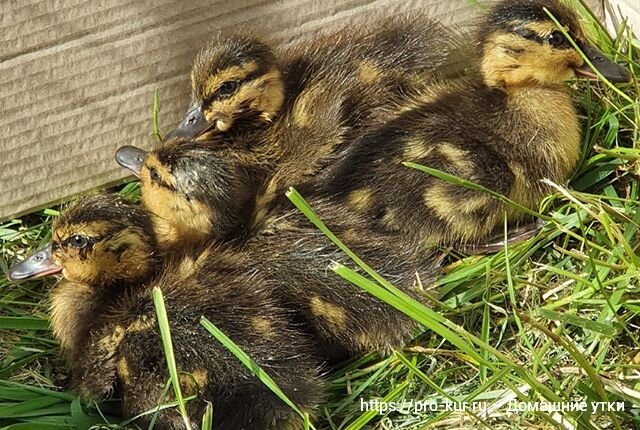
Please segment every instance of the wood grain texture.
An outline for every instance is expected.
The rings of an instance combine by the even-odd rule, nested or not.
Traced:
[[[19,215],[63,200],[77,193],[112,184],[126,177],[126,172],[112,160],[117,147],[128,144],[149,148],[155,143],[150,136],[152,97],[157,88],[160,93],[162,127],[166,132],[176,123],[188,104],[189,84],[187,74],[195,54],[204,41],[218,32],[245,27],[269,34],[282,43],[291,43],[320,31],[328,31],[337,25],[415,10],[422,10],[447,23],[465,24],[475,16],[477,9],[467,0],[262,0],[217,1],[193,0],[189,2],[174,0],[0,0],[0,154],[0,220]]]

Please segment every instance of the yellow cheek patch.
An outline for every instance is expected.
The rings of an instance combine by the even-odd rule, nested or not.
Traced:
[[[153,250],[145,241],[144,237],[138,229],[132,227],[116,234],[102,241],[95,243],[92,249],[82,258],[78,250],[71,248],[56,252],[54,258],[63,265],[63,276],[72,281],[93,283],[108,280],[113,276],[122,279],[132,279],[145,275],[149,269],[149,257]],[[117,273],[113,274],[114,266],[118,268]],[[124,246],[124,251],[120,251]]]
[[[236,92],[229,97],[214,101],[205,109],[204,116],[207,122],[214,125],[219,132],[228,131],[233,125],[235,117],[242,112],[243,105],[248,104],[248,110],[259,114],[260,119],[265,122],[271,122],[280,110],[284,102],[284,86],[280,72],[274,68],[253,80],[244,82]]]
[[[94,259],[90,257],[86,260],[81,260],[75,250],[74,251],[65,253],[62,257],[55,259],[63,264],[63,276],[70,281],[79,282],[95,282],[98,277],[98,268]]]
[[[149,270],[150,256],[153,250],[148,242],[146,233],[142,229],[135,227],[129,227],[95,242],[85,253],[70,246],[57,249],[54,253],[54,259],[63,266],[63,275],[71,281],[92,283],[115,279],[129,279],[138,278],[146,274]],[[114,273],[115,266],[118,270]]]
[[[363,212],[372,208],[374,203],[374,199],[373,190],[366,188],[355,190],[350,193],[347,198],[348,204],[352,207],[358,211]]]
[[[141,228],[135,227],[128,227],[112,237],[109,241],[110,250],[118,250],[119,247],[126,247],[125,251],[121,253],[121,264],[128,262],[134,267],[139,267],[145,265],[144,263],[148,260],[149,255],[153,250],[148,242],[148,239],[145,232]]]
[[[328,322],[334,329],[343,330],[346,326],[346,314],[345,309],[335,304],[329,302],[317,296],[311,297],[310,305],[312,313],[318,318]]]
[[[481,66],[485,81],[489,86],[501,87],[518,90],[524,87],[554,85],[561,84],[574,76],[573,68],[584,64],[580,56],[574,49],[558,49],[512,34],[498,32],[489,37],[486,44]],[[531,23],[543,25],[547,29],[546,23]]]
[[[204,116],[206,121],[212,125],[215,121],[216,129],[223,132],[229,129],[232,125],[234,115],[238,112],[238,107],[243,99],[243,92],[242,88],[239,92],[228,98],[212,102],[206,109],[204,112]]]
[[[250,106],[254,110],[260,112],[261,119],[266,122],[272,122],[274,118],[280,110],[284,102],[284,87],[281,74],[277,69],[272,69],[256,80],[251,86],[258,94],[254,96]]]
[[[182,241],[189,242],[200,242],[209,236],[213,228],[213,221],[210,217],[210,210],[205,204],[195,201],[190,202],[175,192],[165,188],[151,185],[142,187],[142,201],[145,207],[153,214],[152,221],[158,242],[161,247],[167,247]]]

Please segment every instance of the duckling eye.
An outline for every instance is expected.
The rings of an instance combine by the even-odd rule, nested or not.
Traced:
[[[239,85],[240,84],[236,81],[227,81],[223,83],[222,83],[220,87],[218,89],[215,95],[219,98],[227,97],[234,93],[237,89]]]
[[[160,176],[155,168],[151,168],[149,172],[150,177],[152,181],[158,183],[161,181],[161,177]]]
[[[563,46],[565,46],[567,41],[564,35],[559,31],[555,31],[553,32],[547,36],[547,42],[553,47],[557,48]]]
[[[89,241],[87,237],[82,235],[73,235],[68,238],[67,243],[71,246],[77,249],[81,249],[86,247],[88,245]]]

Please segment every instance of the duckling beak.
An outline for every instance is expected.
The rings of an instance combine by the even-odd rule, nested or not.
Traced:
[[[211,128],[211,124],[208,123],[204,116],[201,104],[194,106],[192,105],[183,120],[178,124],[176,128],[165,136],[164,141],[167,142],[179,138],[195,138]]]
[[[44,276],[58,273],[62,271],[62,267],[56,263],[51,254],[51,244],[49,243],[42,248],[38,250],[21,262],[12,267],[7,274],[7,278],[11,281],[18,281],[39,278]]]
[[[590,61],[600,74],[613,83],[625,83],[631,81],[631,76],[628,70],[621,66],[607,59],[604,54],[593,46],[585,45],[581,47],[581,48],[585,55]],[[584,76],[591,79],[597,79],[598,77],[592,68],[586,63],[575,69],[576,74]]]
[[[115,158],[117,163],[128,170],[139,178],[141,170],[148,152],[134,146],[127,145],[120,148],[116,151]]]

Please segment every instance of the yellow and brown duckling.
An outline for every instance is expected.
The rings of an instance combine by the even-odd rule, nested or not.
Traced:
[[[167,150],[156,150],[140,173],[141,181],[169,190],[175,185],[162,179],[167,170],[177,178],[178,194],[185,199],[169,204],[159,189],[151,200],[143,190],[143,202],[156,215],[161,241],[179,236],[186,244],[206,231],[221,240],[236,236],[249,225],[258,223],[287,187],[303,182],[332,161],[334,152],[357,137],[378,118],[389,114],[384,108],[404,92],[409,84],[423,75],[433,75],[437,69],[454,75],[459,69],[453,67],[459,57],[457,39],[440,25],[422,16],[412,18],[393,18],[369,27],[343,29],[327,37],[277,52],[261,39],[246,34],[216,39],[208,44],[197,57],[192,72],[192,105],[183,122],[166,139]],[[132,148],[118,150],[117,162],[136,171],[145,155]],[[173,210],[180,212],[184,223],[171,225],[165,221]],[[190,160],[187,169],[179,160]],[[209,148],[199,150],[199,141]]]
[[[246,236],[251,228],[251,223],[256,207],[256,196],[268,174],[269,167],[259,160],[251,148],[243,145],[203,145],[196,141],[168,143],[149,152],[132,146],[125,146],[117,150],[116,156],[117,162],[138,177],[141,184],[141,198],[143,205],[150,211],[160,247],[164,249],[174,248],[177,244],[184,249],[197,249],[211,240],[222,242]]]
[[[292,123],[304,122],[307,127],[323,127],[322,118],[315,118],[330,100],[338,104],[347,123],[361,122],[376,109],[388,103],[390,98],[404,91],[406,85],[437,73],[456,75],[462,72],[463,63],[459,36],[425,16],[418,15],[413,17],[397,17],[379,21],[368,25],[345,27],[323,37],[318,37],[278,50],[263,38],[249,34],[215,37],[203,48],[195,59],[191,74],[192,100],[185,117],[167,137],[168,141],[177,137],[207,141],[221,134],[229,137],[254,131],[281,121],[290,127]],[[255,144],[261,137],[251,136]],[[337,128],[341,124],[331,123],[331,127]],[[333,109],[331,103],[325,108]]]
[[[613,82],[627,82],[631,77],[624,68],[608,60],[587,41],[574,11],[555,0],[506,0],[493,5],[482,22],[478,36],[478,57],[476,74],[466,78],[427,85],[412,94],[399,108],[397,117],[365,135],[341,154],[339,161],[326,169],[300,192],[310,194],[315,192],[336,198],[374,221],[378,229],[398,232],[401,236],[426,245],[449,245],[484,243],[495,228],[502,225],[505,211],[511,224],[523,223],[527,214],[508,207],[484,193],[448,183],[401,165],[405,161],[415,162],[474,182],[501,194],[530,209],[537,209],[544,197],[554,191],[542,179],[565,185],[576,167],[581,153],[580,125],[566,81],[576,76],[595,74],[548,15],[547,11],[555,17],[602,75]]]
[[[258,224],[245,224],[242,234],[229,239],[238,255],[242,254],[248,267],[255,268],[274,284],[274,293],[286,307],[296,310],[298,320],[306,326],[320,345],[319,353],[326,359],[333,361],[373,351],[385,351],[402,346],[408,340],[415,325],[407,317],[358,288],[339,278],[327,268],[333,261],[352,266],[347,256],[339,250],[301,214],[287,205],[275,206]],[[222,204],[227,208],[243,201],[231,199],[222,201],[216,197],[218,181],[216,171],[234,163],[235,158],[220,157],[221,148],[194,143],[164,146],[148,154],[131,147],[122,148],[120,155],[140,178],[142,199],[152,212],[160,246],[168,252],[173,252],[200,247],[209,240],[215,240]],[[437,269],[437,261],[429,251],[407,246],[393,234],[368,229],[368,220],[332,201],[314,200],[311,204],[328,226],[337,234],[365,261],[400,288],[420,300],[416,274],[425,285],[429,284]],[[194,220],[207,220],[194,229]],[[238,172],[246,173],[243,168],[235,166]],[[151,175],[162,177],[154,180]]]
[[[115,196],[85,197],[55,221],[50,244],[11,269],[8,275],[11,280],[29,279],[62,271],[64,278],[51,293],[53,331],[70,366],[72,388],[86,400],[101,400],[116,392],[122,396],[124,412],[130,417],[152,410],[159,404],[172,399],[161,399],[168,377],[165,356],[151,296],[152,287],[157,286],[162,290],[168,314],[175,357],[184,394],[199,396],[186,404],[193,428],[198,428],[207,402],[213,403],[215,427],[229,429],[258,429],[303,428],[301,418],[247,370],[229,351],[210,336],[200,324],[200,317],[205,316],[237,343],[276,381],[290,399],[304,410],[312,411],[322,398],[322,385],[317,376],[317,364],[311,357],[312,347],[307,338],[289,321],[290,313],[277,305],[271,295],[268,282],[225,250],[211,249],[196,258],[159,264],[154,235],[147,212]],[[166,409],[159,413],[156,429],[183,429],[185,424],[176,410]]]
[[[267,44],[253,37],[241,36],[218,39],[207,46],[196,59],[192,73],[192,104],[185,118],[167,140],[183,139],[216,145],[225,144],[232,147],[251,148],[252,157],[270,171],[269,184],[264,186],[256,204],[258,208],[267,205],[290,186],[305,181],[334,161],[336,153],[371,127],[392,115],[388,108],[416,82],[441,73],[456,76],[462,72],[458,38],[439,24],[423,16],[410,18],[393,18],[370,25],[347,29],[273,53]]]

